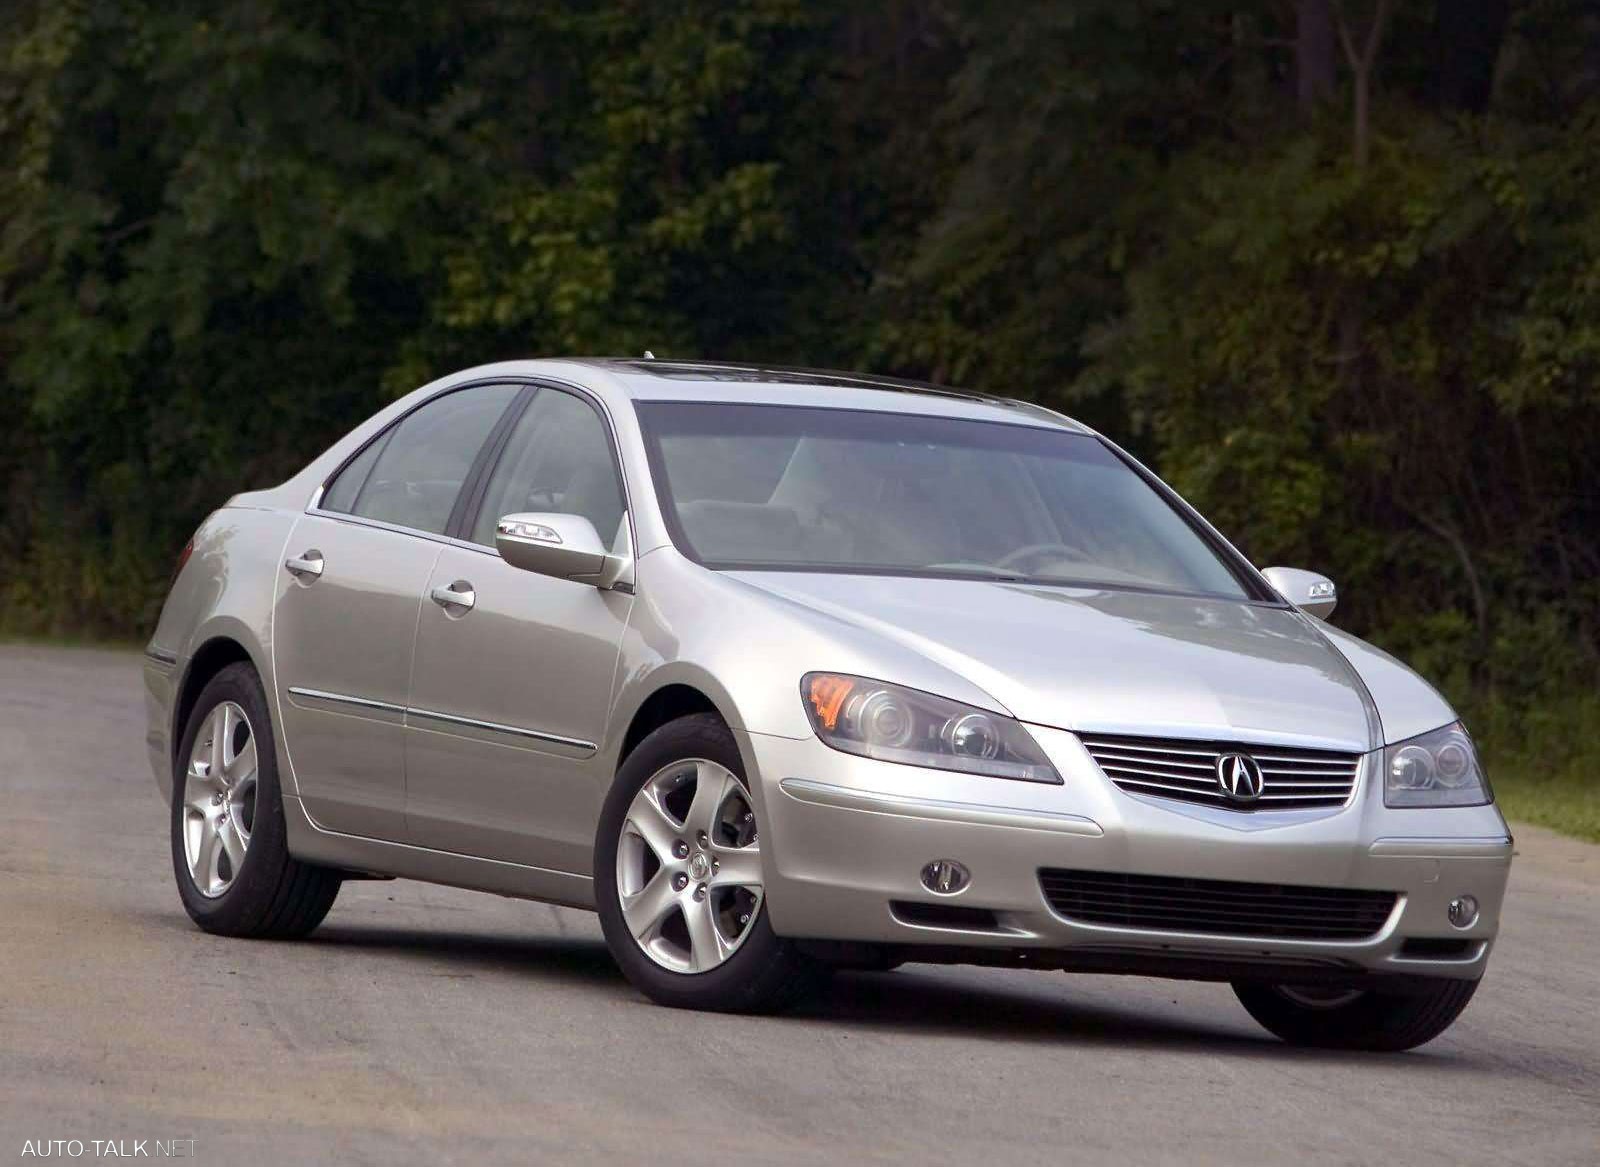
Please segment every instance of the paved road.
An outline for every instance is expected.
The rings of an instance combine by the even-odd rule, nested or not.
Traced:
[[[1396,1057],[1291,1051],[1259,1031],[1222,986],[1013,971],[911,967],[892,974],[842,976],[823,1000],[781,1019],[696,1015],[647,1005],[613,969],[591,915],[411,883],[348,884],[327,923],[306,943],[248,943],[208,937],[191,927],[171,886],[164,809],[144,764],[137,657],[86,650],[0,648],[0,1162],[20,1161],[25,1139],[192,1139],[195,1160],[220,1164],[578,1162],[725,1165],[769,1163],[1207,1163],[1600,1163],[1600,849],[1522,829],[1501,946],[1483,990],[1458,1025],[1425,1049]]]

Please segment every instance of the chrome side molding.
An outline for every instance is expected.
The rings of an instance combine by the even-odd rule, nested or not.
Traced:
[[[402,714],[406,712],[406,706],[365,698],[296,686],[290,686],[287,691],[292,696]]]
[[[291,685],[287,690],[291,696],[402,715],[408,725],[415,719],[423,719],[567,747],[592,754],[599,748],[595,743],[535,729],[480,720],[442,712],[412,707],[373,699]]]
[[[570,747],[592,753],[598,748],[595,743],[533,729],[479,720],[442,712],[410,707],[406,709],[408,724],[412,718],[419,718],[488,731]]]

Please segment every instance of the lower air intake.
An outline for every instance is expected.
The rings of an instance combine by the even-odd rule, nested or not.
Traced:
[[[1048,868],[1040,870],[1040,885],[1051,908],[1066,919],[1090,924],[1155,931],[1306,940],[1352,940],[1370,937],[1383,927],[1398,900],[1395,892],[1123,874]]]

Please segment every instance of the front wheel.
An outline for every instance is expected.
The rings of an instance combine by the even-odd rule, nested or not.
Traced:
[[[784,1007],[806,993],[821,977],[821,967],[772,931],[766,912],[759,823],[732,731],[715,715],[700,714],[673,721],[649,734],[622,764],[600,815],[595,851],[594,874],[598,913],[609,948],[630,982],[659,1004],[717,1011],[764,1012]]]
[[[1234,982],[1234,992],[1251,1016],[1278,1037],[1291,1044],[1327,1048],[1396,1052],[1417,1047],[1442,1034],[1464,1010],[1477,989],[1478,981],[1432,978],[1420,984],[1413,983],[1400,988],[1366,988],[1267,984],[1258,982]]]

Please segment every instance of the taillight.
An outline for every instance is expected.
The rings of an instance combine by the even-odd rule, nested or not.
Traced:
[[[169,591],[174,584],[193,552],[195,539],[192,535],[186,542],[178,554],[169,582]]]

